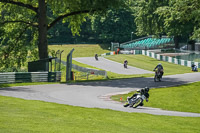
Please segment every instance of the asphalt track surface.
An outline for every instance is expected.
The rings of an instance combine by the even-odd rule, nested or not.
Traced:
[[[112,80],[106,81],[84,82],[80,83],[62,84],[37,85],[31,86],[14,87],[4,88],[0,88],[0,95],[7,96],[15,97],[30,100],[38,100],[57,103],[83,107],[108,109],[127,112],[148,113],[148,114],[159,115],[177,116],[188,117],[200,117],[200,113],[192,113],[172,111],[163,110],[156,108],[143,107],[139,107],[135,109],[131,108],[124,108],[121,103],[110,100],[110,96],[116,94],[128,93],[129,92],[147,86],[151,88],[163,87],[180,85],[185,84],[192,82],[200,81],[200,73],[189,73],[185,74],[181,74],[168,76],[164,76],[162,82],[154,82],[152,78],[136,78],[128,79]],[[117,66],[113,66],[114,69]]]
[[[79,58],[74,58],[72,59],[82,63],[87,64],[91,66],[92,66],[108,71],[115,73],[128,75],[137,74],[141,74],[154,73],[151,71],[149,71],[142,69],[130,66],[129,65],[127,69],[124,69],[123,64],[121,63],[116,62],[106,59],[102,57],[97,58],[100,60],[96,61],[95,58],[91,57],[83,57]]]

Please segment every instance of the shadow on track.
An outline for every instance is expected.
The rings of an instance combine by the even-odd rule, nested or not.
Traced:
[[[165,77],[167,78],[163,78],[161,82],[154,82],[154,79],[152,78],[139,78],[123,79],[118,80],[102,81],[87,82],[71,83],[66,85],[74,85],[91,86],[96,86],[109,87],[126,88],[142,88],[146,86],[151,87],[159,87],[174,86],[183,84],[187,84],[188,82],[189,81],[180,80],[179,78],[175,78]]]

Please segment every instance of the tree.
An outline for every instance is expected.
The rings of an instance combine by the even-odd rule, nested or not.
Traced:
[[[164,21],[162,17],[161,17],[156,13],[157,9],[157,8],[168,5],[168,0],[135,0],[133,4],[133,8],[132,8],[134,12],[136,27],[137,25],[137,35],[155,35],[160,36],[158,35],[164,34],[164,24],[163,26]]]
[[[179,46],[179,38],[182,37],[193,39],[195,38],[199,38],[200,28],[200,16],[199,14],[200,0],[147,0],[136,0],[135,4],[133,10],[134,8],[136,18],[135,20],[137,28],[138,34],[141,35],[150,35],[148,34],[163,35],[174,36],[175,47],[178,48]]]
[[[196,27],[198,23],[195,22],[195,17],[193,11],[196,12],[197,7],[199,7],[199,5],[197,1],[195,0],[186,0],[184,1],[178,0],[174,1],[170,1],[168,5],[168,6],[159,7],[156,12],[159,16],[163,18],[164,22],[164,28],[166,33],[170,36],[174,36],[175,47],[178,48],[179,48],[180,37],[184,38],[183,37],[187,40],[192,39],[189,37],[192,37],[194,32],[194,27]],[[196,6],[196,10],[195,8]]]
[[[134,16],[133,16],[131,11],[127,9],[120,9],[116,10],[114,9],[110,9],[104,17],[98,16],[96,16],[92,18],[92,28],[96,35],[98,35],[98,40],[103,40],[101,41],[106,43],[115,42],[119,42],[121,43],[126,41],[130,41],[131,37],[131,32],[134,32],[135,34],[136,27],[134,22]],[[136,36],[137,35],[133,34],[132,38],[136,38]]]
[[[47,31],[53,27],[57,22],[62,21],[63,23],[68,22],[73,34],[79,34],[80,30],[80,25],[84,22],[86,17],[90,14],[95,14],[93,13],[100,14],[106,12],[107,9],[112,8],[117,8],[125,5],[125,0],[0,0],[0,11],[1,15],[0,26],[4,33],[1,39],[1,45],[13,45],[14,47],[19,43],[22,47],[26,44],[23,43],[28,40],[27,37],[28,37],[30,42],[31,40],[33,44],[38,41],[38,47],[40,60],[48,57],[48,52],[47,47],[48,49],[47,36]],[[9,56],[9,54],[5,54],[7,59]],[[50,14],[54,14],[52,18]],[[8,50],[12,51],[15,49],[10,49]],[[19,47],[18,50],[19,52]]]

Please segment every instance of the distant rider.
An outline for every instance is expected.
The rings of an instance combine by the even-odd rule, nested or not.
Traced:
[[[163,67],[161,63],[160,63],[154,68],[154,72],[157,68],[157,72],[160,73],[161,78],[162,78],[164,71]]]
[[[95,59],[98,60],[98,54],[95,54]]]
[[[192,64],[191,69],[192,67],[192,71],[198,71],[197,68],[198,67],[194,64]]]
[[[125,59],[124,64],[124,68],[127,68],[128,61]]]

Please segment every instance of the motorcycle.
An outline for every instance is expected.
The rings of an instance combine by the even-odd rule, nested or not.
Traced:
[[[193,66],[192,67],[192,71],[194,72],[198,72],[197,66],[195,65]]]
[[[148,101],[147,97],[143,94],[137,94],[136,96],[132,98],[128,97],[127,98],[127,103],[123,105],[125,106],[123,107],[129,107],[127,106],[131,107],[136,108],[139,106],[143,106],[143,102],[146,98],[147,103]]]
[[[98,60],[98,55],[96,53],[95,58],[97,62]]]
[[[124,63],[124,68],[127,68],[127,64],[129,63]]]
[[[162,76],[161,71],[155,70],[154,69],[155,73],[154,80],[156,83],[157,81],[161,81]]]

